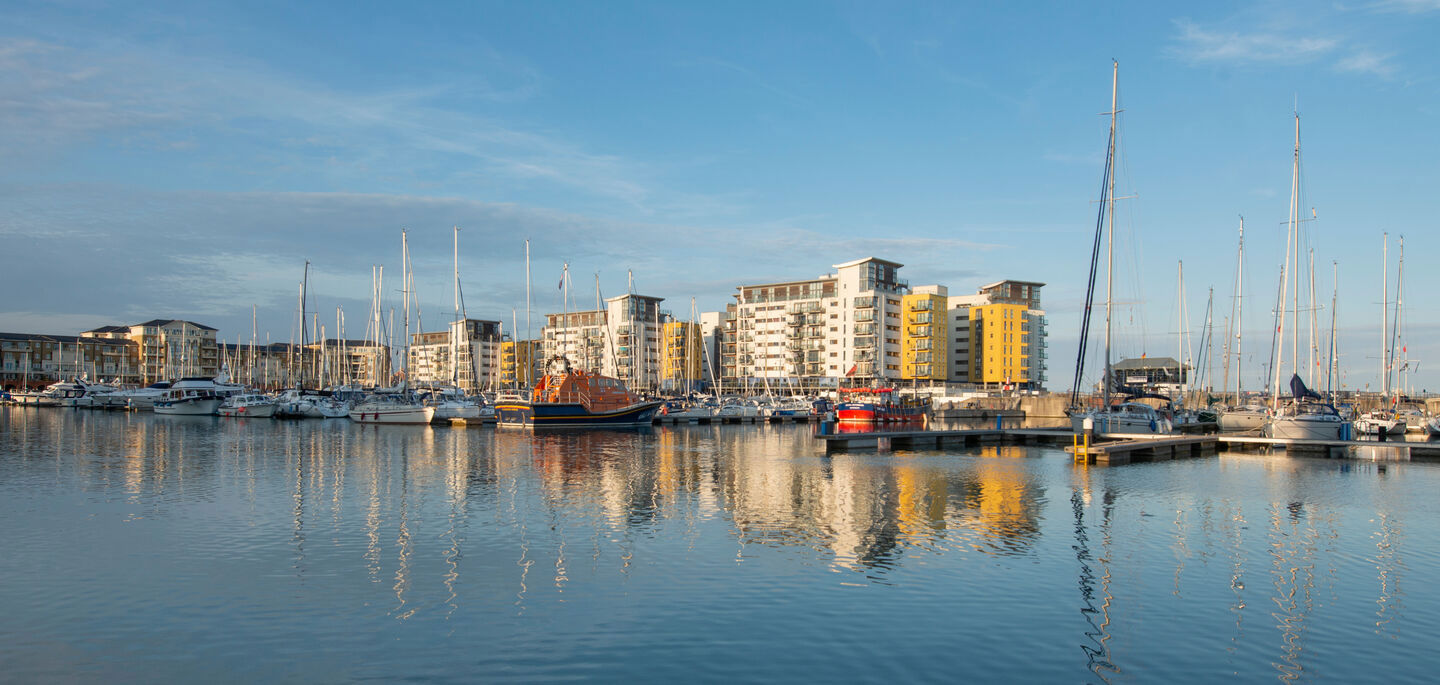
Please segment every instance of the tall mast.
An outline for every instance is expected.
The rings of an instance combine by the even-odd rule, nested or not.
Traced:
[[[308,301],[308,268],[310,263],[307,259],[305,263],[301,289],[301,306],[300,327],[301,343],[299,353],[301,388],[304,384],[304,356],[307,343],[305,331],[304,313],[306,312]]]
[[[1299,175],[1300,142],[1299,121],[1298,112],[1295,116],[1295,143],[1292,174],[1292,197],[1291,204],[1292,238],[1294,246],[1293,254],[1293,264],[1291,272],[1295,281],[1295,288],[1292,294],[1292,327],[1292,374],[1298,373],[1298,299],[1299,291],[1298,268],[1300,261],[1299,248],[1300,244],[1299,191],[1300,180]]]
[[[1315,290],[1314,250],[1312,246],[1308,251],[1308,264],[1307,269],[1309,280],[1309,294],[1307,308],[1310,312],[1310,356],[1307,374],[1312,386],[1316,385],[1314,378],[1315,371],[1318,367],[1318,339],[1317,316],[1318,306],[1316,303]]]
[[[1399,257],[1397,267],[1397,280],[1395,310],[1392,324],[1391,365],[1392,370],[1396,369],[1397,361],[1399,365],[1398,371],[1402,372],[1408,368],[1408,361],[1405,357],[1395,358],[1396,352],[1394,348],[1398,345],[1402,347],[1401,354],[1408,356],[1407,348],[1403,345],[1401,316],[1403,303],[1403,248],[1404,244],[1402,235],[1399,240]],[[1397,376],[1396,380],[1397,390],[1401,393],[1408,394],[1409,389],[1407,383],[1402,376]]]
[[[1332,261],[1332,315],[1330,339],[1330,358],[1327,367],[1327,376],[1326,380],[1327,392],[1333,399],[1333,383],[1337,368],[1338,360],[1338,342],[1336,336],[1337,310],[1338,300],[1338,261]]]
[[[1102,383],[1102,402],[1107,411],[1110,404],[1110,396],[1113,373],[1111,355],[1112,337],[1113,292],[1114,202],[1115,177],[1113,161],[1115,152],[1116,130],[1118,107],[1118,60],[1112,60],[1112,106],[1110,113],[1109,149],[1108,153],[1111,163],[1107,165],[1108,181],[1108,207],[1107,258],[1105,351],[1105,370]]]
[[[532,339],[531,319],[531,282],[530,259],[530,242],[527,237],[525,244],[526,301],[527,318],[526,341],[527,350],[531,350],[529,341]],[[531,380],[531,371],[533,367],[533,359],[530,359],[527,364],[522,387],[529,387]]]
[[[1243,216],[1240,216],[1239,243],[1237,262],[1235,313],[1234,323],[1235,327],[1235,340],[1236,390],[1237,404],[1243,387],[1243,350],[1242,346],[1243,322],[1243,283],[1244,261],[1244,223]]]
[[[575,336],[575,332],[571,328],[571,321],[569,317],[568,302],[569,287],[568,266],[568,262],[564,262],[561,285],[562,293],[562,320],[563,322],[561,330],[565,331],[566,338],[566,342],[565,346],[560,354],[568,358],[568,353]],[[578,326],[578,316],[577,318],[577,328]]]
[[[603,351],[597,350],[595,361],[591,361],[590,347],[587,341],[586,346],[586,356],[588,368],[593,372],[598,373],[605,373],[603,355]],[[600,312],[602,308],[599,276],[598,272],[594,272],[596,300],[596,311]],[[600,327],[597,331],[602,330],[609,327]],[[618,377],[618,369],[616,369],[614,374]]]
[[[401,366],[403,382],[407,388],[409,384],[408,367],[408,355],[410,343],[409,325],[410,319],[410,263],[408,249],[408,237],[406,231],[402,228],[402,311],[404,318],[402,327],[403,339]]]
[[[1276,349],[1277,353],[1273,371],[1274,383],[1272,390],[1272,408],[1277,407],[1280,390],[1280,376],[1283,365],[1283,348],[1285,323],[1284,308],[1289,295],[1290,280],[1293,274],[1292,261],[1297,260],[1298,240],[1299,144],[1299,116],[1295,113],[1295,142],[1292,172],[1292,192],[1287,230],[1286,258],[1282,271],[1282,286],[1277,311],[1278,319]],[[1292,330],[1298,332],[1298,281],[1292,311]],[[1295,359],[1298,354],[1298,334],[1292,332],[1292,373],[1296,371]]]
[[[460,286],[458,264],[458,234],[460,230],[456,224],[453,229],[453,263],[454,285],[454,317],[455,325],[452,325],[450,337],[450,355],[452,371],[452,385],[459,387],[458,372],[459,366],[457,336],[465,327],[461,325],[460,312]]]
[[[1388,318],[1388,232],[1382,234],[1382,302],[1381,355],[1380,359],[1381,391],[1382,397],[1389,395],[1389,378],[1390,358],[1388,334],[1389,327]]]
[[[1178,325],[1177,346],[1177,373],[1176,380],[1179,387],[1180,400],[1183,404],[1186,387],[1184,369],[1186,333],[1187,322],[1184,302],[1183,279],[1183,259],[1177,262],[1177,317]]]

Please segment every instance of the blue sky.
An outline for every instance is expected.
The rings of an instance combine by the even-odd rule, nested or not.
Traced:
[[[1003,277],[1043,281],[1051,334],[1051,388],[1069,387],[1105,143],[1111,59],[1120,60],[1122,136],[1119,223],[1117,346],[1122,354],[1174,355],[1177,339],[1176,262],[1184,258],[1189,329],[1198,337],[1209,288],[1214,287],[1217,331],[1230,311],[1239,215],[1247,223],[1246,385],[1259,384],[1284,246],[1296,105],[1302,117],[1302,202],[1317,215],[1304,229],[1315,252],[1319,328],[1329,331],[1332,262],[1338,262],[1340,351],[1346,387],[1374,386],[1379,364],[1382,232],[1390,232],[1392,282],[1398,235],[1406,235],[1405,322],[1415,387],[1440,388],[1434,272],[1436,211],[1428,203],[1437,185],[1440,2],[1211,3],[1172,10],[1162,2],[965,7],[952,3],[158,3],[74,2],[9,2],[0,16],[0,239],[5,243],[0,331],[60,333],[163,316],[191,318],[248,340],[251,305],[273,340],[289,339],[303,262],[312,261],[312,308],[325,323],[343,305],[352,338],[362,336],[373,264],[385,264],[389,304],[397,302],[401,227],[409,229],[425,328],[435,329],[451,312],[451,225],[462,226],[462,273],[469,315],[524,323],[524,238],[531,238],[536,314],[561,309],[554,285],[568,260],[579,304],[593,303],[596,271],[605,297],[625,291],[627,269],[642,293],[665,297],[676,315],[722,307],[738,283],[812,277],[840,262],[871,255],[900,261],[911,284],[943,283],[959,294]]]

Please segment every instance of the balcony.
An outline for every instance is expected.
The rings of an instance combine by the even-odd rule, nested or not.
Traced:
[[[932,314],[929,312],[912,312],[908,318],[908,323],[913,324],[928,324],[932,323]]]
[[[865,349],[873,349],[875,346],[875,339],[873,338],[855,338],[853,341],[853,347],[858,350]]]
[[[876,298],[872,296],[866,296],[864,297],[858,297],[854,298],[853,305],[856,309],[874,308],[876,304]]]
[[[927,312],[933,310],[934,301],[928,298],[919,300],[912,303],[909,309],[913,312],[920,312],[922,311]]]
[[[855,326],[854,334],[858,336],[874,335],[876,331],[876,328],[874,324],[859,324]]]

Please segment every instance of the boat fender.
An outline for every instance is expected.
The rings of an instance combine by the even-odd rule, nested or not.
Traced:
[[[1149,427],[1152,432],[1155,432],[1157,429],[1157,424],[1155,419],[1151,419],[1149,423]]]

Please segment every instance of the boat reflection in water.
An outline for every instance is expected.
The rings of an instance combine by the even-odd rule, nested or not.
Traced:
[[[218,655],[234,643],[313,646],[315,679],[342,674],[393,680],[424,672],[461,680],[478,669],[571,679],[603,669],[617,678],[674,679],[733,676],[735,649],[762,659],[754,675],[785,679],[879,680],[895,674],[876,654],[927,652],[908,672],[925,681],[1005,673],[1030,681],[1209,680],[1217,673],[1362,681],[1380,676],[1419,681],[1428,673],[1428,656],[1404,639],[1429,634],[1440,599],[1404,591],[1412,578],[1440,574],[1440,558],[1408,549],[1438,534],[1432,518],[1417,515],[1440,478],[1428,465],[1236,455],[1108,469],[1078,466],[1057,449],[1022,447],[819,454],[809,426],[759,424],[618,430],[504,431],[323,422],[178,421],[148,414],[50,411],[15,406],[0,411],[0,514],[25,554],[0,557],[7,625],[29,625],[23,639],[0,646],[0,658],[17,681],[54,681],[74,672],[142,666],[155,680],[197,679],[163,647],[134,641],[133,607],[143,603],[151,630],[187,636],[187,650]],[[265,679],[294,678],[294,661],[262,649],[244,656],[246,672]],[[56,660],[33,646],[84,639],[87,649]],[[614,639],[617,622],[645,626],[646,644]],[[1314,649],[1317,638],[1342,629],[1353,650]],[[77,546],[106,556],[104,569],[71,560]],[[515,647],[477,652],[460,648],[477,640]],[[523,655],[550,646],[544,667]],[[84,587],[84,603],[52,600]],[[944,656],[957,639],[968,645],[963,655]],[[1046,645],[1015,658],[1014,644]],[[1175,664],[1204,664],[1189,676]]]

